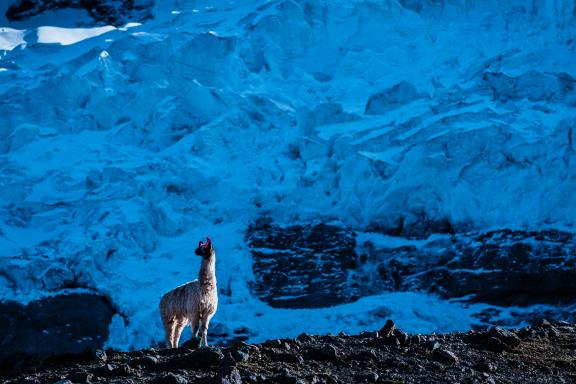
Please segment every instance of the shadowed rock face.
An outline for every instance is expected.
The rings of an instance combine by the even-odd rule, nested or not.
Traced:
[[[505,306],[522,306],[534,304],[548,304],[561,305],[574,303],[576,288],[576,242],[572,234],[553,230],[532,232],[503,230],[473,235],[443,235],[420,246],[406,246],[389,248],[366,241],[356,250],[356,234],[351,230],[328,225],[280,227],[276,225],[264,224],[249,229],[248,239],[254,259],[253,267],[256,279],[254,290],[260,298],[275,307],[293,308],[322,307],[353,301],[360,297],[377,293],[397,291],[423,291],[437,294],[444,298],[466,298],[473,301]]]
[[[460,236],[447,240],[429,243],[420,249],[413,247],[370,251],[377,253],[376,259],[381,260],[378,266],[380,275],[390,290],[422,290],[436,293],[445,298],[451,298],[472,295],[471,300],[506,306],[513,305],[526,305],[540,303],[560,304],[574,301],[576,288],[576,245],[573,235],[559,231],[542,231],[534,232],[502,230],[469,237]]]
[[[103,296],[92,294],[76,294],[62,295],[32,302],[25,306],[12,302],[0,303],[0,360],[12,359],[20,353],[25,355],[43,357],[55,354],[70,353],[79,353],[88,348],[94,348],[101,347],[108,336],[108,327],[115,312],[108,300]]]
[[[150,10],[155,0],[20,0],[6,10],[7,19],[13,21],[20,21],[48,11],[53,11],[68,8],[81,9],[85,9],[88,13],[96,22],[105,24],[120,25],[124,23],[129,19],[134,20],[142,20],[151,17]]]
[[[347,283],[348,272],[356,266],[355,235],[352,231],[334,226],[322,224],[311,226],[292,226],[284,228],[274,225],[257,225],[249,230],[248,239],[254,260],[253,268],[256,279],[254,290],[259,297],[274,307],[291,308],[304,308],[325,307],[358,299],[356,292],[351,292]]]

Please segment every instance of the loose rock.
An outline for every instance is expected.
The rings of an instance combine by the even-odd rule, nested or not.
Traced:
[[[321,350],[321,354],[323,358],[327,360],[332,361],[336,360],[338,357],[338,352],[335,347],[331,345],[326,345],[328,346],[324,346]]]
[[[457,356],[452,352],[448,350],[442,349],[438,349],[435,353],[439,361],[443,362],[447,364],[458,364],[459,360]]]
[[[248,361],[250,357],[249,353],[242,350],[233,350],[231,354],[235,361],[239,363]]]
[[[280,362],[293,363],[301,363],[304,361],[302,357],[298,354],[296,354],[285,352],[281,352],[277,353],[273,353],[271,357],[272,361]]]
[[[241,384],[242,382],[240,373],[236,367],[236,361],[232,357],[230,353],[227,353],[220,363],[218,370],[218,374],[215,381],[216,384]]]
[[[440,348],[440,344],[438,341],[434,340],[430,340],[425,343],[426,348],[431,351],[434,351]]]
[[[218,366],[221,360],[224,356],[222,352],[217,348],[209,347],[201,348],[194,351],[190,354],[190,359],[195,365],[199,367],[203,367]]]
[[[86,372],[77,372],[72,374],[68,377],[73,383],[77,384],[81,384],[90,383],[94,375],[92,373]]]
[[[497,369],[496,365],[490,362],[482,362],[475,365],[475,369],[482,372],[495,372]]]
[[[517,346],[521,343],[521,339],[514,333],[510,331],[503,329],[499,327],[494,327],[488,332],[491,336],[496,338],[503,342],[508,348],[513,348]]]
[[[199,348],[200,344],[200,338],[198,337],[192,337],[192,338],[184,342],[180,347],[180,348],[185,349],[195,350]]]
[[[395,323],[391,320],[387,320],[387,322],[385,324],[378,332],[381,337],[387,337],[392,336],[393,333],[396,328]]]
[[[168,373],[168,374],[161,378],[158,382],[158,384],[188,384],[188,380],[184,377],[183,376],[172,373]]]
[[[305,333],[301,333],[296,339],[301,342],[309,342],[313,340],[311,336]]]
[[[152,366],[157,364],[158,362],[158,358],[154,356],[145,356],[138,360],[140,362],[146,366]]]
[[[397,338],[401,345],[406,345],[408,342],[408,334],[398,329],[395,329],[393,333],[396,338]]]
[[[105,351],[101,349],[96,349],[93,354],[96,360],[100,362],[106,362],[108,358],[106,353]]]
[[[545,319],[541,319],[540,321],[537,321],[535,325],[542,328],[551,328],[552,326],[552,325],[549,321]]]

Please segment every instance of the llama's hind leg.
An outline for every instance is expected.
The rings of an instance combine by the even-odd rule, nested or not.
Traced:
[[[175,320],[174,318],[162,318],[165,331],[166,339],[166,348],[174,348],[174,344],[173,344],[175,332],[176,325]]]
[[[183,330],[186,325],[187,321],[181,318],[176,320],[175,324],[174,339],[174,344],[173,348],[178,348],[179,341]]]
[[[198,313],[194,314],[191,320],[192,335],[194,338],[198,337],[199,329],[199,325],[200,317]]]

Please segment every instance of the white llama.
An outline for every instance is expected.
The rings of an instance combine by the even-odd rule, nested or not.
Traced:
[[[177,348],[182,331],[187,324],[191,324],[193,336],[198,337],[199,321],[202,325],[200,346],[208,346],[207,333],[210,321],[217,309],[218,301],[218,296],[215,269],[215,252],[209,237],[205,243],[200,242],[195,254],[202,257],[202,261],[199,274],[199,279],[191,281],[172,290],[163,295],[160,302],[160,311],[166,335],[166,347]]]

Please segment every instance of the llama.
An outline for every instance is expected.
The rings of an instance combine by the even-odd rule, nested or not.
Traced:
[[[202,257],[199,279],[184,284],[168,292],[162,296],[160,303],[160,311],[166,335],[166,347],[177,348],[182,331],[187,324],[191,324],[193,336],[197,338],[199,329],[199,321],[202,324],[200,346],[208,346],[207,333],[210,321],[217,309],[218,299],[215,269],[215,252],[210,238],[207,238],[206,243],[200,242],[195,254]]]

